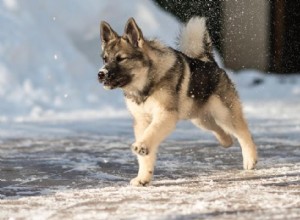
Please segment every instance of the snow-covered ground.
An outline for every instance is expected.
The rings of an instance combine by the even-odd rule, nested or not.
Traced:
[[[187,122],[180,123],[174,133],[161,146],[153,182],[150,186],[142,188],[129,186],[129,181],[137,174],[137,163],[129,148],[132,140],[131,119],[100,119],[59,123],[19,123],[11,125],[9,132],[13,137],[1,139],[0,155],[0,219],[203,219],[298,219],[300,215],[300,144],[299,125],[300,117],[287,116],[283,117],[279,114],[267,116],[255,116],[248,114],[251,129],[257,144],[260,158],[257,169],[253,171],[243,171],[240,147],[236,142],[232,148],[227,149],[221,148],[211,134],[200,131]],[[267,114],[269,106],[259,108],[260,113]],[[293,113],[293,106],[287,105],[284,111]]]
[[[199,130],[187,122],[179,123],[177,129],[161,146],[153,184],[145,188],[135,188],[128,185],[129,180],[137,174],[137,163],[129,148],[133,140],[131,120],[125,108],[120,91],[104,91],[97,81],[97,71],[100,65],[99,22],[106,19],[120,34],[128,17],[134,16],[148,37],[158,37],[172,46],[179,29],[177,21],[157,8],[151,1],[143,0],[122,1],[70,0],[59,1],[3,0],[0,4],[0,211],[0,219],[202,219],[300,219],[300,75],[277,76],[248,69],[237,73],[228,72],[237,85],[248,121],[259,151],[260,158],[256,171],[242,171],[241,151],[237,143],[231,148],[225,149],[221,148],[211,134]]]

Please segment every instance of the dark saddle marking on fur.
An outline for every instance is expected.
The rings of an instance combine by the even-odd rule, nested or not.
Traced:
[[[208,57],[211,61],[205,62],[201,60],[192,58],[188,56],[180,51],[174,50],[177,55],[178,59],[180,58],[185,60],[188,64],[190,69],[190,78],[187,96],[192,98],[202,103],[205,103],[211,95],[215,92],[220,80],[220,73],[222,72],[213,58]],[[179,80],[176,89],[180,90],[182,82],[184,78],[184,70],[182,70],[180,74]]]
[[[220,69],[217,64],[213,61],[205,62],[197,59],[193,59],[189,57],[186,56],[186,59],[189,65],[190,69],[190,79],[188,91],[188,96],[202,103],[205,103],[211,95],[215,92],[220,80]]]
[[[185,66],[184,63],[184,57],[182,56],[178,53],[176,53],[177,59],[177,63],[176,61],[178,68],[179,76],[176,87],[176,93],[180,93],[179,92],[181,89],[182,83],[184,79]]]

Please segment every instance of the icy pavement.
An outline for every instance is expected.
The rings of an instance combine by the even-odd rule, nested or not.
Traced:
[[[243,171],[241,152],[236,142],[232,148],[226,149],[221,148],[211,135],[195,128],[189,123],[180,123],[174,134],[161,145],[153,184],[147,187],[129,187],[128,182],[137,174],[137,163],[130,151],[129,146],[132,141],[131,121],[127,119],[110,120],[101,120],[61,123],[29,123],[1,124],[0,171],[0,219],[202,219],[300,219],[300,146],[299,127],[295,126],[300,121],[280,119],[273,121],[262,119],[251,119],[250,125],[259,150],[260,159],[256,171]],[[286,133],[282,132],[278,135],[280,130],[286,130]]]

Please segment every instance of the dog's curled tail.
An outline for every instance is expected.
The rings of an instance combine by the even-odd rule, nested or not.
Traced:
[[[192,17],[186,24],[182,29],[179,38],[179,50],[184,53],[188,56],[193,58],[200,59],[204,61],[209,61],[212,56],[212,42],[210,38],[209,33],[206,26],[206,18],[204,17]]]

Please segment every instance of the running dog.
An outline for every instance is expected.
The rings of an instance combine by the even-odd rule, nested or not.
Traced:
[[[128,20],[124,30],[124,34],[120,37],[107,22],[102,21],[100,25],[100,31],[102,47],[102,57],[105,65],[99,70],[98,77],[99,82],[103,84],[105,89],[122,88],[127,106],[134,119],[134,127],[135,141],[132,145],[132,150],[137,156],[139,164],[138,176],[130,181],[131,185],[138,186],[144,186],[150,183],[153,176],[157,150],[159,145],[174,129],[178,120],[189,120],[198,127],[212,132],[223,147],[230,147],[233,142],[232,137],[238,138],[242,151],[244,169],[249,170],[254,169],[257,161],[257,152],[246,122],[244,118],[240,101],[234,85],[223,69],[219,67],[214,59],[212,51],[212,42],[207,29],[205,18],[192,17],[182,28],[179,40],[179,49],[177,50],[164,45],[157,40],[147,40],[133,18]]]

